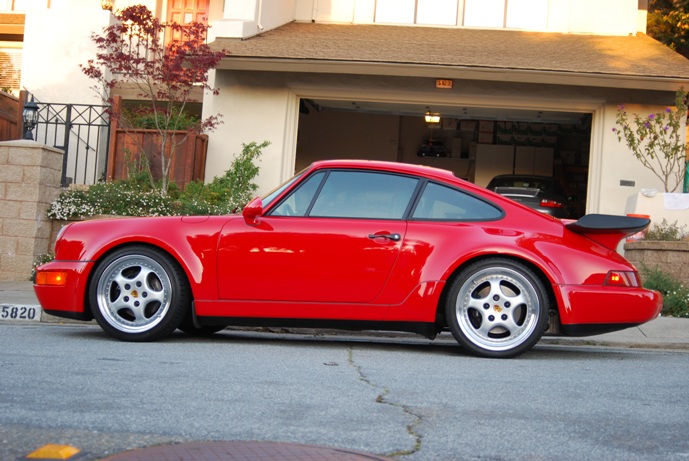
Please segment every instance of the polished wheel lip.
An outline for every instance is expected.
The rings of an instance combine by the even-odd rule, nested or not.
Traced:
[[[125,255],[114,260],[105,268],[98,281],[97,288],[97,306],[105,321],[114,328],[122,332],[134,334],[148,332],[160,323],[165,317],[171,306],[173,285],[167,272],[160,263],[150,257],[142,255]],[[141,316],[132,321],[121,316],[118,312],[128,306],[136,310]],[[160,302],[160,306],[152,317],[142,316],[146,306],[150,302]],[[162,290],[157,290],[150,286],[146,280],[152,274],[162,286]],[[113,284],[117,285],[121,293],[116,300],[112,301],[109,298],[110,289],[113,288]],[[140,268],[139,274],[133,278],[129,278],[123,275],[124,270],[132,268]],[[128,302],[124,301],[125,295],[135,299],[140,303],[134,307],[136,301]],[[140,286],[125,287],[128,281],[133,285],[140,281]]]
[[[514,349],[529,340],[538,324],[540,312],[538,293],[532,282],[519,271],[506,267],[490,267],[478,271],[471,275],[462,285],[456,298],[455,313],[459,327],[468,340],[476,346],[488,351],[499,352]],[[500,282],[507,282],[519,288],[522,292],[515,296],[506,296],[498,290]],[[474,290],[485,283],[489,283],[491,287],[489,296],[480,299],[471,297]],[[481,327],[488,321],[488,314],[501,314],[506,311],[507,320],[492,321],[490,330]],[[514,321],[513,315],[514,309],[518,304],[522,304],[526,310],[525,317],[521,323]],[[508,309],[503,310],[491,299],[493,295],[501,296],[500,300],[507,299],[513,307],[512,312]],[[491,338],[486,333],[491,330],[501,327],[511,333],[503,338]],[[481,317],[481,326],[476,327],[471,320],[472,311],[478,312]],[[482,306],[486,303],[491,305],[487,310]]]

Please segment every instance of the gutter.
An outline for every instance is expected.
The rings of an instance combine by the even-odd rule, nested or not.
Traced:
[[[667,91],[675,92],[682,85],[689,85],[689,79],[677,77],[657,76],[647,76],[593,73],[587,74],[562,71],[517,69],[443,65],[330,60],[240,57],[233,55],[223,59],[216,69],[222,70],[340,74],[434,78],[470,80],[506,81],[513,83],[548,84],[625,89]]]

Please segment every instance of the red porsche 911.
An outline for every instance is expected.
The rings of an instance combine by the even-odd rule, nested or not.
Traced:
[[[638,325],[658,317],[663,302],[660,293],[643,288],[636,268],[615,251],[622,238],[648,227],[648,218],[589,214],[576,221],[563,222],[458,178],[448,171],[406,164],[368,161],[324,161],[315,163],[266,196],[252,200],[240,214],[223,216],[188,216],[84,221],[63,227],[55,244],[55,259],[37,269],[34,287],[42,308],[50,314],[80,320],[95,319],[107,334],[124,341],[150,341],[160,339],[178,329],[190,334],[210,334],[229,326],[269,326],[406,331],[432,338],[447,328],[465,350],[483,357],[514,357],[532,348],[544,334],[578,336],[603,333]]]

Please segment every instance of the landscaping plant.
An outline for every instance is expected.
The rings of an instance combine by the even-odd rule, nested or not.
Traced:
[[[145,109],[140,108],[133,111],[137,117],[142,115],[147,119],[148,127],[157,131],[160,135],[161,171],[155,173],[160,177],[159,190],[163,195],[168,194],[169,182],[169,171],[176,145],[183,143],[189,134],[212,130],[219,122],[219,116],[215,115],[189,124],[189,117],[185,110],[189,102],[196,102],[191,95],[197,88],[217,94],[218,90],[210,87],[208,83],[208,72],[216,67],[225,53],[212,50],[205,42],[209,26],[198,22],[181,25],[174,22],[162,22],[144,5],[132,5],[114,13],[116,22],[103,29],[103,35],[93,34],[92,38],[97,48],[96,58],[81,66],[83,73],[96,82],[96,89],[109,104],[113,106],[112,91],[118,84],[131,84],[137,89],[139,97],[146,102]],[[132,114],[115,107],[110,115],[120,120],[123,127],[136,125],[129,118]],[[187,130],[187,136],[180,136],[175,130]]]
[[[201,181],[191,181],[182,192],[171,186],[169,195],[161,195],[156,187],[151,186],[152,179],[148,170],[131,167],[132,172],[127,179],[108,182],[102,182],[89,186],[74,186],[62,190],[57,199],[49,206],[47,214],[50,219],[66,220],[71,219],[85,219],[99,215],[143,216],[190,215],[219,215],[234,212],[250,201],[258,186],[253,182],[259,171],[258,163],[263,149],[270,144],[266,142],[259,144],[254,142],[244,145],[241,154],[237,155],[224,175],[206,184]]]
[[[680,317],[689,318],[689,287],[685,287],[682,283],[678,281],[666,273],[656,266],[650,267],[642,264],[641,271],[645,288],[657,290],[663,294],[663,302],[662,315],[667,316]]]
[[[624,139],[634,156],[650,171],[663,182],[665,192],[674,192],[684,184],[687,169],[686,148],[683,136],[688,107],[687,102],[688,93],[682,88],[675,94],[675,108],[668,107],[663,111],[643,116],[636,114],[628,114],[623,105],[618,108],[616,119],[618,127],[612,128],[620,143]]]

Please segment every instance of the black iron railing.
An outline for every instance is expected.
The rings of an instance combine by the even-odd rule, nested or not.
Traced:
[[[39,108],[37,126],[33,129],[35,141],[60,149],[64,151],[61,184],[64,188],[70,184],[93,184],[105,178],[108,155],[110,128],[109,106],[99,105],[43,103],[37,102]]]

